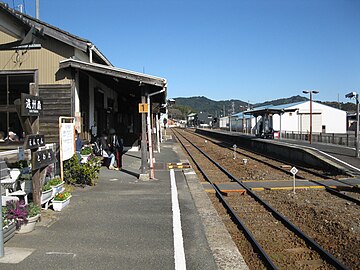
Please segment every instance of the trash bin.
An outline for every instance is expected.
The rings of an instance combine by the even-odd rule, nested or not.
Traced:
[[[273,136],[274,134],[274,139],[280,139],[280,132],[278,131],[274,131]]]

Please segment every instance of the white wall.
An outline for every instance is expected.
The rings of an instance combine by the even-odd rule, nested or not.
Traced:
[[[325,126],[325,133],[346,133],[346,112],[338,109],[315,102],[312,102],[312,131],[318,133],[322,132],[322,127]],[[292,106],[285,109],[299,109],[294,112],[288,112],[284,113],[281,117],[281,130],[289,132],[299,132],[306,133],[310,131],[310,101],[305,102],[294,106]],[[274,130],[280,130],[280,115],[273,115],[273,126]]]
[[[224,128],[228,127],[229,121],[229,117],[224,117],[220,118],[219,126],[220,128]]]

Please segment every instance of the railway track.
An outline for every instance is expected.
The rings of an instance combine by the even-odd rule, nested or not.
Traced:
[[[346,266],[304,233],[270,205],[249,189],[239,180],[192,142],[180,134],[179,131],[173,131],[177,138],[196,165],[204,177],[213,187],[218,197],[236,222],[236,226],[240,227],[246,238],[250,241],[252,246],[256,251],[255,253],[245,252],[250,253],[249,258],[244,258],[248,262],[254,262],[256,257],[260,256],[262,260],[262,267],[273,269],[347,269]],[[247,191],[243,194],[237,193],[232,193],[225,197],[215,182],[219,182],[220,178],[222,182],[231,181],[236,181]],[[258,269],[260,263],[255,261],[253,269]]]
[[[322,186],[330,193],[338,197],[342,198],[360,205],[360,199],[347,192],[342,192],[328,186],[318,181],[319,180],[332,180],[340,183],[347,186],[347,188],[353,192],[359,193],[360,191],[358,187],[342,182],[338,179],[338,175],[332,175],[326,172],[319,172],[312,169],[306,168],[298,165],[292,164],[289,162],[285,163],[281,160],[275,159],[256,152],[251,152],[238,146],[237,149],[241,148],[235,152],[241,156],[241,157],[245,157],[258,162],[266,165],[270,167],[283,173],[284,176],[280,176],[277,180],[289,180],[288,176],[292,175],[289,169],[295,165],[299,172],[295,175],[297,179],[306,180],[320,186]],[[208,137],[186,130],[183,130],[192,136],[199,137],[218,146],[228,149],[230,151],[234,151],[232,144],[228,142],[218,141]],[[253,180],[265,180],[260,178]]]

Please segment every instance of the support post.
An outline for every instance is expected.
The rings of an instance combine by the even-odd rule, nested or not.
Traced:
[[[147,98],[148,109],[147,118],[148,136],[149,152],[149,156],[150,174],[150,179],[154,179],[154,173],[153,156],[153,152],[152,135],[151,116],[151,110],[150,105],[151,107],[150,99],[150,95],[148,95]]]
[[[157,148],[159,154],[160,152],[160,136],[161,132],[159,118],[159,114],[156,114],[156,132],[157,144]]]
[[[148,113],[147,118],[148,134],[149,152],[150,173],[150,179],[154,179],[155,178],[154,174],[153,149],[151,133],[152,133],[151,117],[150,112],[151,114],[151,106],[150,97],[161,93],[166,91],[166,87],[165,87],[161,90],[147,95]]]
[[[4,257],[4,244],[3,231],[3,227],[1,223],[0,230],[0,258]],[[0,186],[0,213],[2,213],[2,200],[1,185]]]
[[[142,112],[141,117],[142,124],[141,129],[142,129],[141,136],[141,174],[144,175],[146,174],[147,168],[147,151],[146,132],[146,114]],[[145,96],[141,96],[141,103],[145,103],[146,102],[146,98]]]
[[[312,144],[312,91],[310,91],[310,132],[309,143]]]
[[[355,135],[356,133],[356,152],[355,157],[358,158],[359,158],[359,133],[358,135],[359,131],[359,96],[360,95],[356,94],[356,110],[357,110],[356,114],[357,120],[356,131]]]

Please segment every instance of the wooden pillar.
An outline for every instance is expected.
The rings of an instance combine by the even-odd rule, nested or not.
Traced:
[[[145,113],[141,113],[141,174],[146,174],[147,168],[147,149],[146,130],[146,115]],[[141,103],[146,103],[146,98],[143,94],[143,96],[141,96]]]

